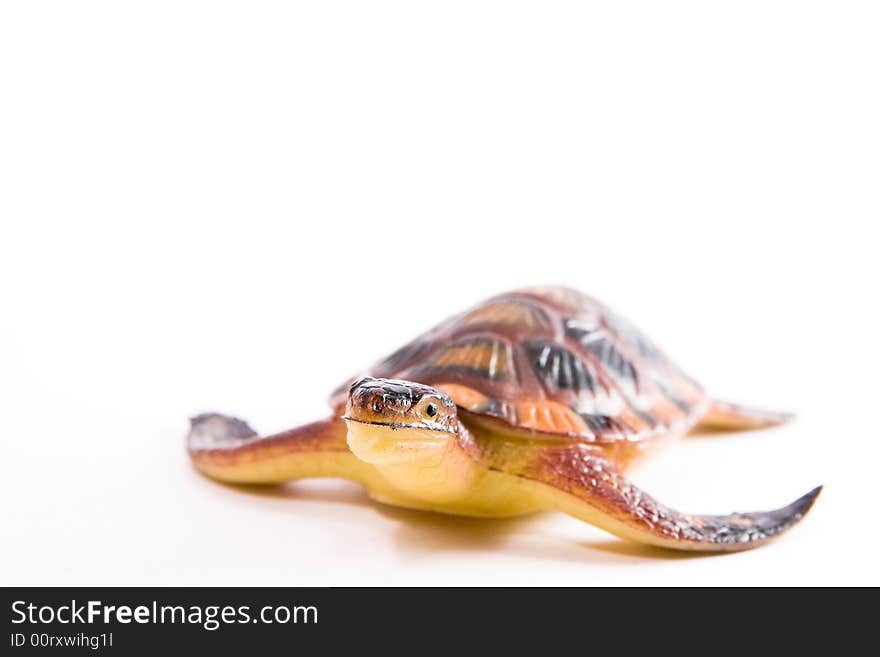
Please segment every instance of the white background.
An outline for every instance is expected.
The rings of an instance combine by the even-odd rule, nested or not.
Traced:
[[[309,584],[880,584],[877,565],[878,349],[879,16],[876,3],[840,2],[442,2],[5,2],[0,10],[0,383],[2,442],[0,461],[0,584]],[[341,380],[446,316],[501,290],[536,283],[563,283],[593,293],[639,324],[692,374],[719,396],[798,412],[798,420],[778,430],[685,440],[634,472],[634,480],[662,500],[689,512],[755,510],[784,504],[820,482],[827,487],[808,519],[778,542],[753,552],[717,557],[682,556],[625,543],[574,520],[551,514],[521,520],[475,521],[400,510],[371,503],[352,483],[321,480],[263,492],[222,486],[194,473],[182,448],[187,416],[210,409],[238,414],[268,432],[324,416],[326,394]]]

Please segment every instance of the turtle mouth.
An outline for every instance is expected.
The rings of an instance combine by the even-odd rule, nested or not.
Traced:
[[[388,465],[420,461],[438,461],[454,441],[454,436],[448,432],[419,425],[400,423],[390,423],[352,418],[345,416],[348,428],[347,443],[352,453],[361,460],[374,465]]]
[[[349,416],[344,414],[341,418],[347,422],[352,422],[365,425],[369,425],[394,429],[416,429],[422,431],[431,431],[439,433],[449,433],[448,430],[438,426],[437,427],[419,423],[408,423],[388,421],[381,421],[361,419]]]

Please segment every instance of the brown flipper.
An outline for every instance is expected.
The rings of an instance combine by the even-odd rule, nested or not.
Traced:
[[[521,446],[488,455],[491,468],[517,476],[542,506],[561,511],[626,539],[679,550],[729,552],[757,547],[782,534],[800,521],[810,509],[822,488],[818,487],[789,505],[772,511],[711,516],[681,513],[662,504],[627,480],[599,451],[585,445],[551,446]]]
[[[758,429],[780,425],[794,417],[790,414],[759,409],[716,400],[711,402],[706,412],[697,425],[697,429],[723,431],[732,431]]]
[[[342,477],[361,481],[367,474],[368,465],[361,462],[349,451],[346,440],[346,425],[340,417],[333,417],[269,436],[260,437],[245,421],[213,412],[192,418],[190,431],[187,437],[187,446],[191,459],[198,470],[215,479],[238,483],[276,483],[310,477]]]

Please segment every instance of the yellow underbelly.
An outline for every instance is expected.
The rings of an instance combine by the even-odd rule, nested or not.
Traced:
[[[423,481],[417,490],[407,490],[407,486],[401,486],[398,476],[385,473],[366,487],[368,495],[377,502],[408,508],[469,517],[509,517],[537,512],[541,507],[526,491],[528,483],[516,477],[493,471],[481,470],[465,491],[459,496],[439,499]]]

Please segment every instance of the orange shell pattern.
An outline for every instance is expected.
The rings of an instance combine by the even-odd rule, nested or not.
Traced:
[[[442,389],[463,409],[505,421],[511,425],[534,432],[565,435],[589,442],[615,442],[640,440],[686,430],[698,420],[708,402],[700,386],[684,374],[635,327],[589,296],[564,287],[527,288],[493,297],[474,308],[443,322],[378,363],[366,373],[374,377],[410,380]],[[339,405],[347,387],[341,388],[330,402]]]

